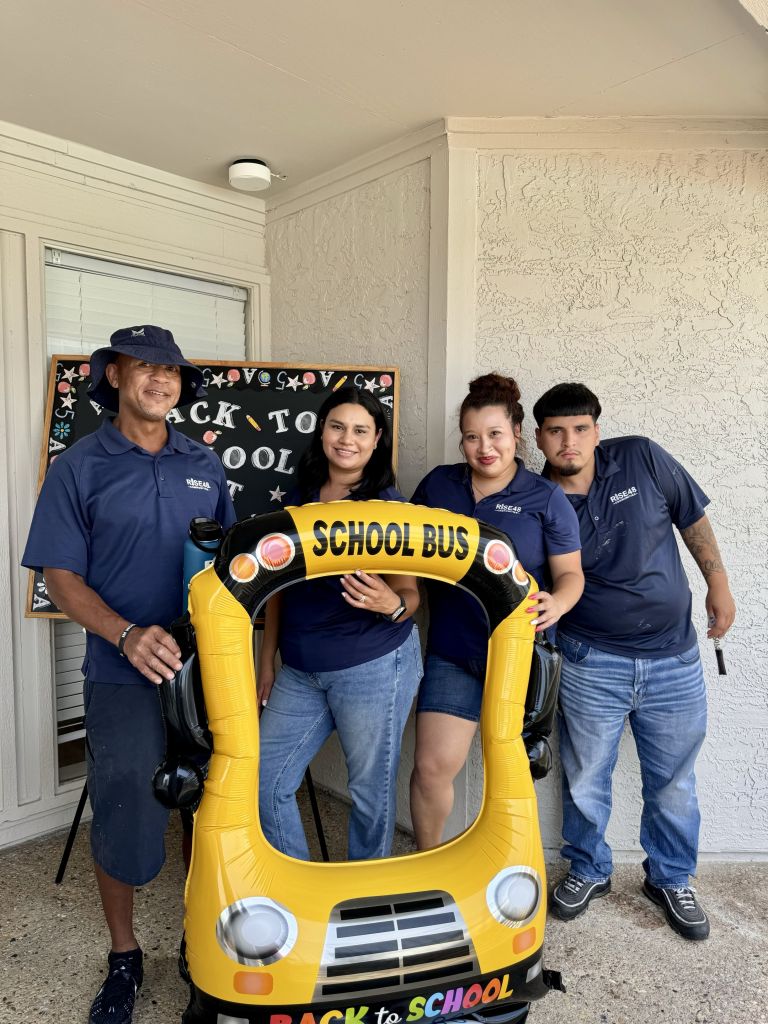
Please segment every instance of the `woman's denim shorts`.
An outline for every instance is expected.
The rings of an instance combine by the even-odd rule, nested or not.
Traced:
[[[417,712],[437,712],[475,722],[479,721],[481,708],[486,667],[485,659],[471,659],[460,661],[449,660],[436,654],[427,652],[424,668],[424,674],[418,694]]]

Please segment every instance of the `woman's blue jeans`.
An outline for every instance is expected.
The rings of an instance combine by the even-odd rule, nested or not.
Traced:
[[[604,881],[611,876],[613,866],[611,851],[604,837],[612,807],[612,779],[625,720],[629,719],[640,762],[643,805],[639,840],[647,855],[643,865],[651,884],[664,888],[687,885],[696,868],[700,819],[695,787],[694,763],[706,733],[706,694],[698,646],[675,656],[653,659],[623,657],[604,652],[559,633],[558,642],[564,656],[560,688],[560,754],[563,770],[563,857],[571,861],[571,872],[584,879]]]
[[[349,822],[348,855],[350,860],[388,857],[395,829],[396,785],[402,735],[422,673],[421,654],[417,627],[397,650],[372,661],[337,671],[309,673],[282,666],[260,720],[260,815],[263,832],[274,847],[294,858],[308,860],[309,852],[295,796],[307,768],[330,734],[336,729],[347,763],[349,792],[352,804]]]

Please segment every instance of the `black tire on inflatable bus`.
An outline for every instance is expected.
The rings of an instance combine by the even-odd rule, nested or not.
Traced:
[[[530,1007],[530,1003],[525,1003],[514,1006],[508,1007],[501,1011],[486,1010],[475,1011],[471,1016],[484,1024],[523,1024],[527,1020]]]

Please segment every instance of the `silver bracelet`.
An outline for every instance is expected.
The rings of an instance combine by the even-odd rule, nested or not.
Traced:
[[[117,643],[117,648],[120,656],[125,657],[124,648],[125,642],[130,632],[137,627],[137,623],[131,623],[123,630]]]

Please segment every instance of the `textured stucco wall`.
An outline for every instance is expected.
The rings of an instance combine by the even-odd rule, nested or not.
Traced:
[[[409,494],[426,469],[426,408],[429,242],[429,161],[421,161],[267,225],[267,261],[272,273],[272,359],[327,363],[384,364],[400,366],[401,377],[398,479],[402,490]]]
[[[426,470],[426,425],[430,201],[429,160],[423,160],[281,219],[267,222],[267,260],[272,280],[272,358],[276,361],[394,365],[401,369],[398,483],[408,497]],[[342,792],[346,783],[343,763],[334,738],[316,761],[313,771],[317,780]],[[399,818],[406,819],[408,769],[401,772],[399,791]],[[404,765],[412,764],[412,722],[402,750]]]
[[[718,678],[710,642],[701,643],[711,708],[709,735],[697,767],[702,816],[701,852],[747,854],[768,851],[768,721],[765,696],[768,673],[768,529],[766,513],[766,376],[768,345],[768,155],[764,152],[541,152],[483,152],[478,159],[475,369],[508,371],[519,380],[526,409],[530,464],[541,466],[533,440],[532,404],[549,385],[566,379],[586,382],[601,398],[603,435],[649,434],[682,460],[713,500],[709,510],[731,578],[739,615],[725,647],[729,675]],[[640,783],[633,743],[626,734],[615,779],[611,842],[616,850],[638,850]],[[545,846],[559,846],[558,779],[538,785]],[[698,571],[686,551],[684,558],[694,593],[694,621],[701,637],[705,632],[704,590]],[[481,793],[477,749],[473,753],[472,798],[476,807]]]

